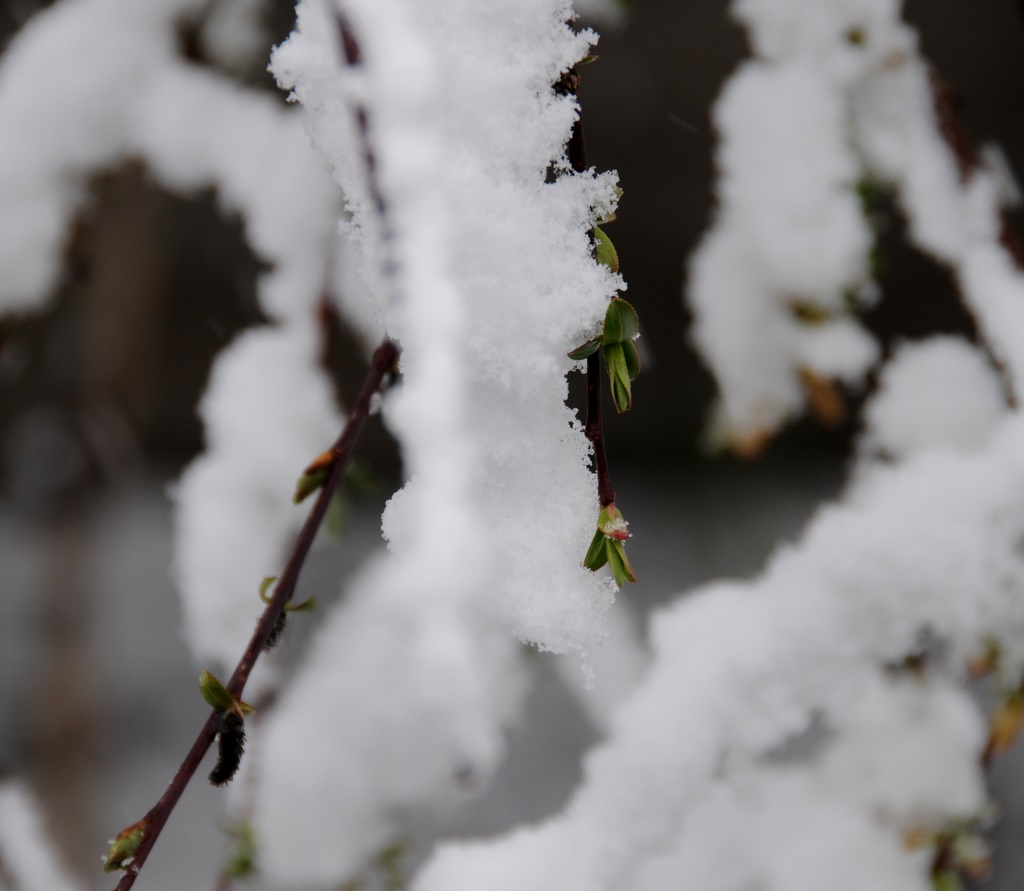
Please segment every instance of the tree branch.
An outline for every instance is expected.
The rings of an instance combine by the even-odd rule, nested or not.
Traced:
[[[328,471],[314,504],[296,540],[283,572],[247,646],[226,687],[232,698],[239,699],[258,659],[274,632],[279,619],[294,593],[299,575],[370,412],[372,400],[396,365],[399,354],[398,346],[386,337],[374,353],[372,362],[342,432],[329,450],[318,458],[318,463]],[[164,794],[141,822],[144,834],[114,891],[128,891],[133,885],[171,813],[219,732],[221,712],[214,709]],[[383,241],[390,242],[386,203],[378,181],[376,160],[369,136],[369,116],[363,104],[356,104],[353,111],[357,126],[360,153],[366,169],[368,190],[381,222]],[[345,65],[353,67],[362,64],[362,53],[346,18],[338,12],[337,18]],[[393,263],[387,262],[384,270],[385,278],[393,273]]]
[[[301,570],[370,412],[373,398],[382,388],[396,364],[399,353],[398,345],[386,338],[377,349],[358,396],[341,433],[328,452],[333,458],[328,475],[296,540],[283,572],[246,648],[226,687],[233,697],[240,697],[248,679],[280,615],[293,595]],[[128,891],[133,885],[174,808],[216,737],[220,712],[212,710],[192,747],[181,764],[164,794],[144,818],[145,834],[114,891]]]

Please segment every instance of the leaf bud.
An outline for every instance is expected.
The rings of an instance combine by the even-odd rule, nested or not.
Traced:
[[[104,858],[104,871],[109,873],[119,869],[127,869],[143,839],[148,826],[148,821],[144,819],[122,830],[110,843],[107,853]]]

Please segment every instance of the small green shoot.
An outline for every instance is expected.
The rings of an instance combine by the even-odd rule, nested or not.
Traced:
[[[148,821],[144,819],[122,830],[114,839],[110,841],[108,851],[104,858],[104,871],[109,873],[121,869],[127,869],[144,837],[148,826]]]
[[[625,542],[630,536],[627,522],[614,504],[610,504],[599,513],[598,526],[584,561],[584,567],[592,571],[597,571],[607,564],[620,588],[627,582],[635,582],[636,578],[625,552]]]
[[[234,712],[240,718],[248,717],[254,713],[254,708],[240,699],[233,697],[222,683],[208,671],[203,670],[199,679],[199,689],[204,700],[213,708],[222,712]]]

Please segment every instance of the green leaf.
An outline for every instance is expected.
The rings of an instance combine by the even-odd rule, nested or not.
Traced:
[[[314,611],[316,607],[316,600],[315,596],[311,596],[306,600],[299,604],[288,604],[284,607],[288,612],[295,613],[310,613]]]
[[[617,253],[610,239],[607,235],[600,227],[595,225],[593,231],[596,242],[595,249],[596,259],[601,263],[607,266],[614,273],[619,272],[619,261]]]
[[[625,552],[625,547],[622,541],[615,539],[606,539],[607,545],[608,564],[617,583],[621,587],[627,582],[635,582],[636,578]]]
[[[212,708],[222,711],[234,710],[235,701],[231,695],[218,679],[209,672],[204,670],[200,675],[199,684],[200,692],[203,698]]]
[[[104,858],[104,871],[109,873],[119,869],[127,869],[138,848],[143,840],[148,826],[148,821],[143,819],[121,831],[110,843],[107,853]]]
[[[598,336],[588,341],[579,347],[568,353],[568,357],[575,361],[584,360],[594,353],[600,348],[602,341],[602,337]]]
[[[267,604],[271,603],[272,597],[266,593],[277,579],[277,576],[266,576],[262,581],[259,588],[259,595],[262,601]]]
[[[630,341],[639,334],[639,321],[635,310],[628,302],[621,298],[616,297],[611,300],[607,309],[603,334],[603,341],[605,345]]]
[[[622,345],[627,373],[631,381],[636,379],[639,374],[641,369],[641,365],[639,353],[635,345],[632,341],[625,341]]]
[[[606,544],[608,539],[599,528],[593,538],[584,561],[584,567],[595,572],[603,567],[608,560]]]
[[[602,352],[609,377],[612,381],[618,375],[624,375],[628,377],[623,346],[621,343],[606,343],[602,348]]]

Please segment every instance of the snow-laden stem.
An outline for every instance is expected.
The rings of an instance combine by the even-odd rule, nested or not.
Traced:
[[[594,453],[594,466],[598,481],[599,502],[602,508],[614,502],[615,494],[611,484],[605,449],[601,399],[601,359],[599,353],[595,353],[587,358],[587,413],[585,425],[585,434],[592,444]],[[567,157],[574,171],[581,174],[588,169],[582,113],[580,108],[567,145]],[[566,76],[566,89],[578,99],[579,76],[575,65]]]
[[[929,73],[932,99],[938,132],[955,158],[962,184],[966,183],[974,172],[981,166],[979,153],[974,140],[959,112],[957,98],[950,87],[933,68]],[[1024,272],[1024,247],[1004,208],[1000,213],[998,241],[1009,259],[1018,271]],[[997,355],[987,340],[981,339],[981,347],[1000,377],[1008,407],[1012,409],[1018,407],[1018,398],[1012,379],[1005,363]]]
[[[340,435],[327,452],[333,457],[328,475],[294,545],[280,579],[232,676],[226,687],[233,697],[240,698],[248,678],[267,642],[278,618],[293,595],[299,575],[337,487],[343,476],[357,441],[369,416],[373,397],[379,392],[396,365],[399,349],[391,340],[385,339],[376,350],[358,396]],[[145,816],[145,835],[115,890],[126,891],[132,887],[157,839],[185,789],[217,735],[219,711],[213,710],[162,797]]]

